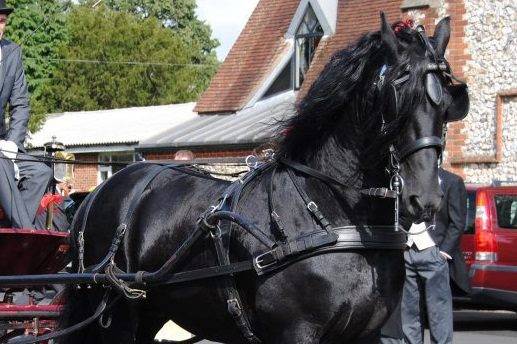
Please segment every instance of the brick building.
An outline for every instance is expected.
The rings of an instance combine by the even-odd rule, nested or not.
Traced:
[[[379,11],[384,10],[390,22],[409,17],[432,32],[438,20],[447,15],[451,16],[452,30],[447,56],[456,75],[469,83],[471,98],[471,112],[464,122],[449,124],[446,165],[465,177],[468,182],[489,182],[495,179],[516,181],[517,177],[517,118],[515,96],[517,92],[517,77],[516,73],[517,45],[513,34],[516,30],[516,6],[513,0],[275,0],[261,0],[210,85],[195,107],[198,116],[178,127],[174,127],[144,141],[137,148],[149,159],[171,158],[176,150],[189,149],[198,157],[231,156],[244,156],[257,146],[266,142],[273,132],[260,119],[265,118],[269,123],[293,112],[294,104],[310,86],[334,52],[347,46],[365,32],[379,29]],[[280,108],[282,103],[289,104],[281,111],[273,110]]]
[[[194,118],[197,114],[193,113],[194,103],[181,104],[94,111],[68,112],[49,115],[43,127],[29,139],[29,152],[35,154],[42,153],[43,145],[54,138],[58,141],[65,144],[67,153],[73,153],[75,160],[82,162],[92,162],[92,164],[74,164],[70,170],[72,187],[77,190],[86,191],[94,187],[122,168],[124,165],[98,165],[97,162],[131,162],[136,160],[135,148],[141,141],[157,134],[164,130]]]

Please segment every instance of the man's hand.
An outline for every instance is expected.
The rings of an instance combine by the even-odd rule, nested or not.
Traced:
[[[443,251],[439,251],[440,255],[442,255],[442,257],[443,257],[447,260],[452,260],[452,257],[447,253]]]

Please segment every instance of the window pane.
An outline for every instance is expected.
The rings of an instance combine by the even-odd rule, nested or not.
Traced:
[[[467,216],[466,223],[465,234],[474,234],[474,232],[476,207],[475,199],[476,201],[476,193],[475,191],[473,192],[468,192],[467,199]]]
[[[297,35],[301,35],[308,34],[310,32],[305,21],[302,21],[299,28],[297,32]]]
[[[309,42],[307,38],[302,38],[297,40],[297,81],[296,85],[298,89],[302,84],[305,79],[305,76],[310,64]]]
[[[108,171],[102,171],[100,172],[100,176],[101,182],[102,182],[108,179]]]
[[[495,195],[496,208],[497,214],[498,226],[502,228],[513,229],[517,229],[517,195]]]
[[[286,91],[292,89],[292,59],[284,68],[275,80],[271,85],[263,97],[264,98]]]
[[[295,55],[296,62],[295,63],[295,80],[294,84],[296,89],[300,88],[306,77],[306,74],[314,57],[314,54],[324,32],[311,6],[309,5],[303,20],[296,34]]]
[[[134,161],[134,154],[132,153],[113,153],[112,156],[112,161],[115,162],[130,162]]]
[[[127,166],[115,165],[113,166],[112,167],[112,172],[113,174],[121,170]]]

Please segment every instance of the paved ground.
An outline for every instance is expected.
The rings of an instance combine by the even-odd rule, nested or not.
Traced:
[[[475,311],[463,310],[454,312],[454,344],[517,344],[517,313],[512,312],[494,311]],[[426,333],[426,344],[430,343],[428,333]]]
[[[517,344],[517,313],[501,311],[484,311],[462,310],[454,312],[454,324],[455,328],[454,337],[454,344]],[[428,330],[426,336],[425,344],[430,343]],[[201,344],[216,344],[218,343],[207,341],[202,341]],[[174,339],[186,339],[185,334],[181,338],[181,334]],[[169,330],[175,330],[171,326]],[[178,333],[176,328],[175,333]]]

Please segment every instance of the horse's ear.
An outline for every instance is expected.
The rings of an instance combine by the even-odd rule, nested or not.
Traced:
[[[396,36],[393,30],[387,21],[384,12],[380,11],[381,25],[381,38],[384,45],[387,51],[388,62],[393,65],[398,61],[398,41]]]
[[[436,52],[439,56],[443,57],[449,41],[450,37],[450,17],[444,17],[437,25],[434,34],[433,38],[436,44]]]

